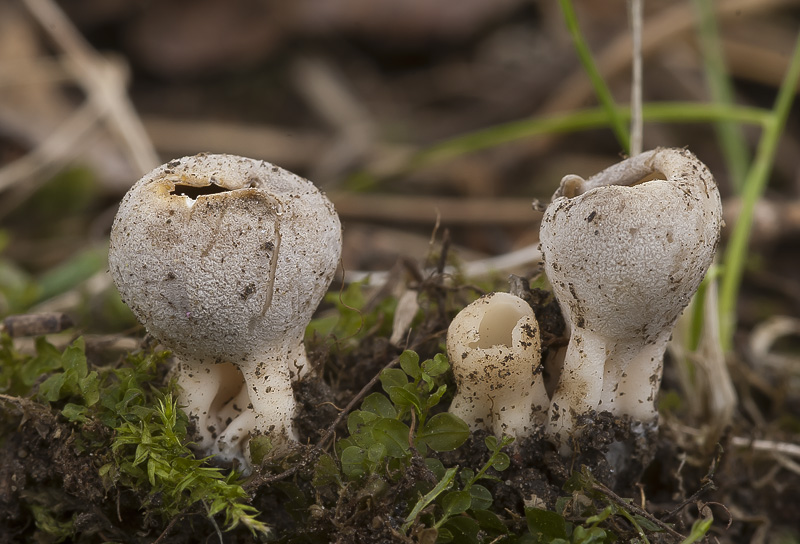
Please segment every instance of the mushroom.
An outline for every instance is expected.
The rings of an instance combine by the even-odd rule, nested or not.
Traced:
[[[536,423],[542,423],[548,406],[548,399],[542,375],[539,327],[531,307],[522,299],[509,293],[495,292],[479,298],[460,311],[449,326],[447,337],[447,349],[456,383],[456,392],[449,411],[464,420],[472,430],[488,429],[499,437],[504,434],[520,437],[530,435]]]
[[[251,437],[266,433],[275,447],[296,439],[292,421],[296,407],[291,384],[309,372],[303,338],[305,329],[332,280],[341,253],[341,226],[331,203],[311,182],[266,162],[229,155],[203,154],[174,160],[153,170],[136,183],[123,199],[112,228],[109,254],[110,272],[123,299],[151,334],[174,353],[182,402],[196,427],[194,439],[198,450],[249,465],[248,444]]]
[[[571,327],[571,335],[558,385],[552,398],[547,431],[565,452],[568,437],[574,432],[577,415],[606,410],[617,416],[627,416],[651,429],[657,424],[655,400],[660,384],[664,354],[674,323],[698,287],[712,261],[719,240],[721,224],[721,200],[712,174],[692,153],[684,149],[658,148],[623,161],[586,180],[574,175],[566,176],[543,215],[540,237],[545,269],[560,305]]]

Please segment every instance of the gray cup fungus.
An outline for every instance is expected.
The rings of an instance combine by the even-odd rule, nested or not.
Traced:
[[[576,416],[604,410],[653,426],[658,422],[654,402],[661,381],[663,357],[674,323],[698,287],[712,261],[719,240],[721,224],[721,200],[714,180],[707,168],[688,150],[661,148],[627,159],[587,180],[567,175],[544,214],[539,235],[546,271],[562,310],[571,326],[571,335],[558,385],[552,397],[547,431],[563,451],[568,451],[567,438],[575,432]]]
[[[292,422],[296,407],[291,384],[309,371],[302,335],[331,281],[341,252],[341,226],[331,203],[311,182],[266,162],[229,155],[203,154],[177,159],[159,167],[139,180],[124,197],[112,229],[109,259],[111,275],[122,297],[150,333],[178,357],[177,376],[182,392],[181,402],[196,425],[195,444],[200,451],[249,466],[248,438],[265,433],[276,446],[296,438]]]

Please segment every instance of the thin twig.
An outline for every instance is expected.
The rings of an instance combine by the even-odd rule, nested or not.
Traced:
[[[699,499],[700,496],[707,491],[716,489],[714,482],[710,480],[704,482],[702,486],[689,497],[684,500],[678,505],[665,515],[662,517],[662,521],[667,521],[675,517],[683,508]]]
[[[800,458],[800,445],[791,443],[760,439],[751,439],[744,437],[735,436],[731,438],[731,444],[737,447],[751,449],[756,452],[770,454],[780,454],[792,457]]]
[[[190,507],[188,507],[171,518],[168,524],[155,541],[153,541],[153,544],[159,544],[165,541],[165,539],[176,523],[186,514]]]
[[[103,110],[108,109],[110,123],[124,143],[136,168],[144,173],[155,167],[160,161],[125,91],[122,79],[94,50],[91,46],[77,30],[61,9],[51,0],[23,0],[28,9],[74,64],[77,77],[92,101],[99,105]]]
[[[646,519],[674,537],[683,540],[685,537],[678,532],[669,525],[638,506],[634,503],[626,500],[615,493],[611,489],[599,482],[596,481],[592,483],[592,489],[601,493],[619,506],[634,513]]]
[[[643,140],[642,97],[643,76],[642,67],[642,0],[629,0],[632,37],[632,77],[631,100],[631,125],[630,132],[631,138],[630,151],[631,157],[642,153]]]

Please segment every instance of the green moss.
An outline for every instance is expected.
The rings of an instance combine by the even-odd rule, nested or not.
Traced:
[[[79,338],[61,352],[42,338],[36,340],[36,356],[26,356],[14,351],[11,339],[4,335],[0,339],[0,392],[33,398],[59,412],[74,427],[78,437],[75,442],[79,450],[89,454],[111,451],[108,461],[98,469],[107,490],[125,488],[134,490],[143,498],[141,506],[147,517],[157,517],[164,521],[193,508],[201,508],[209,517],[222,516],[226,530],[242,524],[254,533],[269,534],[269,528],[256,518],[258,511],[247,503],[249,499],[236,472],[225,473],[221,469],[208,466],[205,459],[197,459],[188,447],[187,420],[173,396],[173,384],[163,384],[163,368],[169,356],[168,352],[140,352],[129,355],[122,366],[91,369],[87,361],[83,339]],[[47,501],[46,490],[32,492],[26,502],[38,529],[59,541],[73,535],[73,524]],[[97,432],[97,425],[107,428],[108,432]]]

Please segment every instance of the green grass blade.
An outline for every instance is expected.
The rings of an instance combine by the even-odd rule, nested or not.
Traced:
[[[695,0],[694,4],[698,18],[700,43],[703,53],[704,68],[711,97],[713,102],[730,106],[734,104],[734,96],[733,87],[727,70],[712,2],[711,0]],[[715,128],[733,187],[737,194],[742,190],[747,172],[750,154],[740,126],[731,120],[720,120],[715,122]]]
[[[748,173],[743,190],[741,210],[725,251],[723,263],[724,268],[720,289],[720,309],[721,341],[725,350],[730,351],[736,324],[736,314],[737,300],[746,261],[755,205],[763,193],[769,178],[780,137],[786,122],[800,75],[800,33],[798,36],[788,69],[778,93],[771,117],[766,124],[760,140],[754,161]]]
[[[46,300],[74,288],[83,281],[88,279],[108,266],[108,250],[105,244],[88,247],[66,261],[45,273],[38,279],[40,290],[39,300]]]
[[[624,152],[628,153],[630,149],[630,136],[627,129],[625,119],[620,115],[610,91],[598,70],[588,46],[581,32],[571,0],[558,0],[564,16],[567,26],[573,40],[577,54],[590,80],[596,95],[606,113],[613,131]]]
[[[602,108],[587,109],[501,124],[446,140],[420,152],[409,161],[409,168],[413,169],[451,159],[465,154],[495,147],[511,142],[533,137],[552,134],[576,132],[606,127],[611,121],[606,110]],[[764,126],[772,115],[770,111],[758,108],[717,104],[686,102],[657,102],[643,105],[643,117],[645,122],[682,123],[714,122],[721,120]],[[615,110],[624,123],[630,118],[630,111],[624,107],[619,107]]]

